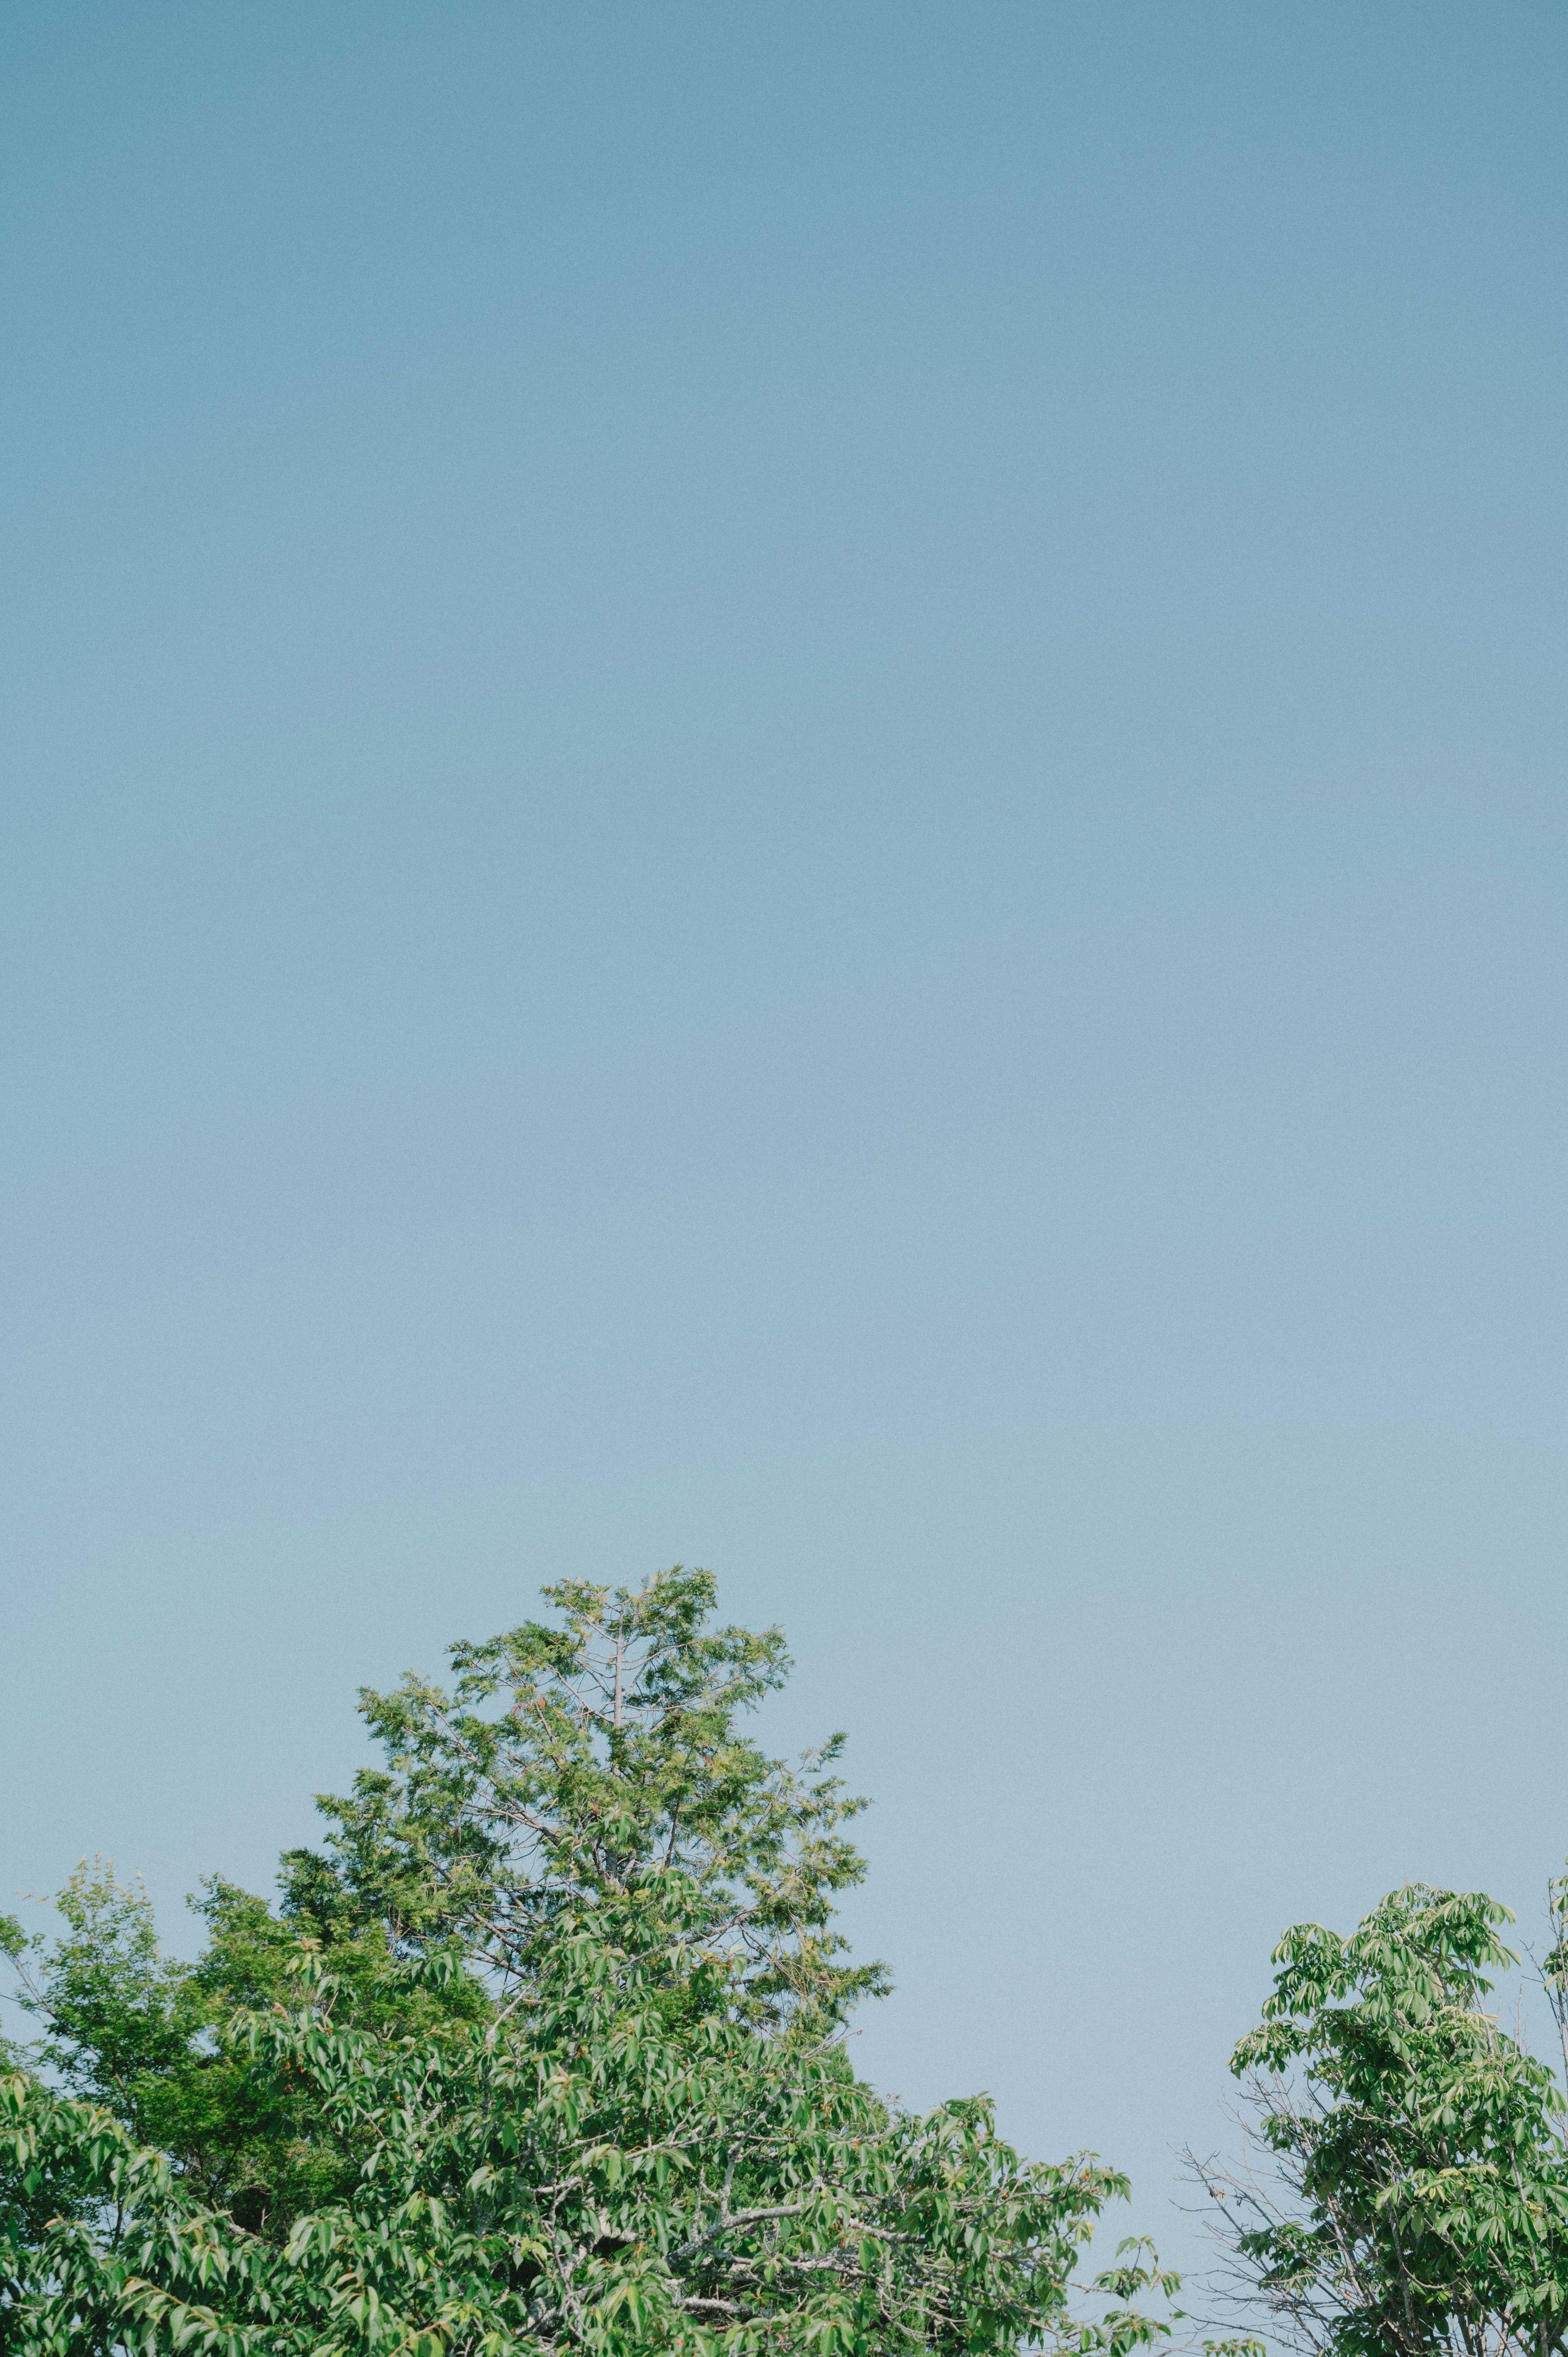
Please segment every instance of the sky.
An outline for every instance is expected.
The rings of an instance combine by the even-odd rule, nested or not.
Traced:
[[[726,1615],[787,1628],[798,1670],[760,1730],[782,1749],[844,1727],[872,1872],[846,1921],[897,1991],[861,2018],[857,2065],[913,2103],[989,2088],[1006,2131],[1040,2158],[1091,2146],[1133,2174],[1133,2225],[1195,2261],[1172,2147],[1228,2146],[1226,2058],[1268,1989],[1270,1946],[1296,1920],[1344,1927],[1407,1878],[1497,1891],[1530,1934],[1568,1845],[1565,1342],[1568,15],[1546,3],[894,0],[211,6],[11,0],[0,27],[0,254],[5,302],[0,866],[1,1901],[27,1917],[85,1853],[145,1877],[171,1948],[191,1948],[183,1896],[215,1870],[258,1889],[363,1757],[355,1694],[530,1614],[543,1582],[711,1565]]]

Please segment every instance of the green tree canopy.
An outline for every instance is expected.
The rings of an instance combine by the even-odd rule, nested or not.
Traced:
[[[765,2352],[1126,2352],[1165,2331],[1133,2303],[1173,2286],[1141,2248],[1099,2277],[1096,2320],[1074,2321],[1070,2281],[1097,2217],[1124,2184],[1093,2158],[1030,2164],[1000,2140],[983,2097],[911,2115],[855,2077],[841,2033],[847,2007],[886,1976],[849,1964],[832,1925],[832,1897],[864,1870],[841,1828],[855,1807],[832,1774],[837,1741],[793,1770],[758,1750],[736,1722],[786,1671],[779,1637],[714,1628],[708,1576],[677,1570],[632,1593],[572,1586],[549,1591],[562,1620],[456,1650],[450,1691],[415,1679],[362,1702],[386,1760],[326,1809],[326,1851],[286,1857],[278,1912],[220,1882],[207,1887],[208,1947],[195,1967],[162,1960],[143,1900],[89,1871],[66,1894],[67,1937],[31,1963],[27,1998],[44,2035],[0,2089],[0,2352],[27,2357],[104,2357],[116,2349],[230,2357],[493,2357],[521,2351],[758,2357]]]
[[[1267,2165],[1259,2172],[1195,2162],[1230,2250],[1232,2285],[1291,2343],[1335,2357],[1550,2356],[1568,2341],[1568,2172],[1563,2091],[1553,2073],[1487,2011],[1492,1973],[1519,1961],[1500,1937],[1509,1912],[1493,1899],[1412,1885],[1390,1894],[1348,1939],[1311,1923],[1292,1928],[1275,1951],[1276,1978],[1261,2023],[1238,2047],[1231,2066],[1248,2087]],[[1557,1940],[1544,1975],[1561,2014],[1568,1884],[1552,1888]]]
[[[319,1802],[330,1824],[327,1857],[295,1852],[284,1861],[290,1905],[329,1933],[337,1921],[379,1921],[401,1953],[455,1936],[504,2005],[529,1983],[564,1911],[636,1891],[651,1874],[679,1872],[693,1894],[690,1939],[733,1959],[732,2002],[756,2023],[817,2030],[840,2021],[857,1998],[886,1986],[880,1965],[850,1966],[832,1922],[835,1895],[864,1878],[865,1862],[841,1829],[863,1806],[831,1771],[843,1747],[841,1734],[793,1769],[748,1740],[738,1721],[785,1680],[789,1666],[781,1632],[710,1627],[716,1597],[711,1574],[678,1569],[633,1592],[568,1582],[544,1591],[561,1623],[529,1622],[486,1643],[454,1646],[451,1689],[410,1675],[392,1694],[361,1692],[360,1710],[385,1753],[386,1767],[359,1773],[350,1797]]]

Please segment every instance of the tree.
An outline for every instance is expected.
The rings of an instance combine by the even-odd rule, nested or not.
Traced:
[[[1519,1961],[1499,1937],[1509,1912],[1490,1898],[1412,1885],[1390,1894],[1348,1940],[1315,1924],[1292,1928],[1273,1953],[1278,1971],[1261,2024],[1237,2048],[1231,2068],[1246,2085],[1266,2164],[1260,2171],[1193,2162],[1222,2222],[1232,2292],[1268,2316],[1279,2336],[1327,2357],[1550,2356],[1568,2341],[1568,2153],[1563,2088],[1485,2008],[1492,1971]],[[1544,1973],[1561,2025],[1568,1960],[1568,1882],[1552,1890],[1556,1942]]]
[[[285,1858],[284,1919],[236,1917],[267,1967],[214,2043],[263,2124],[256,2180],[296,2146],[289,2192],[248,2219],[173,2143],[146,2143],[156,2088],[182,2085],[189,2046],[139,2078],[113,2078],[101,2018],[78,2017],[74,2093],[20,2072],[0,2093],[0,2347],[23,2357],[177,2348],[215,2357],[566,2352],[758,2357],[765,2352],[1004,2352],[1051,2341],[1080,2352],[1129,2351],[1166,2330],[1129,2303],[1175,2285],[1140,2248],[1097,2280],[1109,2311],[1087,2325],[1069,2314],[1070,2276],[1101,2210],[1125,2185],[1092,2158],[1031,2165],[999,2139],[983,2097],[911,2116],[854,2077],[841,2032],[847,2007],[886,1976],[849,1964],[832,1927],[832,1898],[864,1870],[841,1828],[856,1807],[832,1773],[838,1739],[793,1770],[746,1740],[736,1722],[786,1671],[779,1635],[714,1628],[708,1576],[677,1570],[634,1593],[570,1586],[549,1592],[563,1619],[455,1651],[451,1693],[417,1679],[361,1702],[387,1759],[327,1811],[327,1854]],[[302,2201],[311,2156],[323,2176]]]
[[[17,2303],[19,2351],[107,2349],[114,2333],[132,2344],[300,2357],[306,2352],[564,2350],[682,2352],[1009,2350],[1047,2336],[1082,2347],[1126,2349],[1152,2330],[1125,2312],[1087,2333],[1069,2322],[1066,2287],[1079,2250],[1119,2179],[1090,2162],[1030,2167],[999,2140],[983,2100],[911,2118],[881,2103],[853,2076],[840,2044],[772,2039],[733,2016],[733,1971],[693,1947],[691,1885],[672,1872],[657,1891],[562,1918],[524,2007],[507,2025],[456,2024],[417,2040],[335,2028],[330,1978],[308,1964],[297,2005],[246,2025],[260,2073],[304,2087],[367,2161],[345,2197],[300,2220],[282,2250],[189,2203],[169,2175],[88,2109],[16,2083],[6,2125],[54,2173],[117,2205],[116,2232],[71,2220],[50,2233]],[[1127,2297],[1150,2277],[1137,2264],[1109,2285]],[[424,1978],[440,1970],[429,1958],[392,1969]]]
[[[841,1828],[864,1807],[832,1772],[845,1740],[838,1734],[793,1770],[744,1738],[736,1720],[785,1681],[789,1665],[781,1632],[709,1628],[715,1599],[711,1574],[678,1568],[635,1592],[569,1582],[545,1590],[564,1625],[530,1622],[486,1643],[454,1646],[452,1691],[411,1675],[391,1695],[362,1691],[360,1710],[385,1751],[386,1769],[360,1772],[350,1797],[319,1802],[332,1826],[326,1859],[296,1851],[285,1861],[294,1904],[328,1927],[340,1918],[379,1921],[400,1953],[456,1937],[505,2006],[528,1986],[564,1910],[634,1892],[650,1874],[680,1873],[693,1891],[691,1939],[722,1950],[736,1965],[731,2001],[757,2025],[811,2033],[838,2024],[856,2000],[887,1986],[882,1965],[851,1966],[831,1922],[836,1893],[864,1878],[865,1863]]]

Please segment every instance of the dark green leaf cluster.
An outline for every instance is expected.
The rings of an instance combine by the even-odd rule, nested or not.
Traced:
[[[298,1983],[301,1925],[220,1878],[208,1883],[197,1906],[209,1935],[199,1964],[164,1957],[145,1893],[118,1885],[109,1867],[84,1861],[56,1899],[65,1932],[49,1949],[16,1943],[13,1953],[24,1969],[16,2000],[43,2033],[12,2055],[118,2122],[135,2144],[162,2150],[179,2181],[202,2203],[227,2211],[252,2231],[282,2238],[295,2217],[351,2182],[359,2155],[324,2129],[319,2112],[303,2088],[257,2075],[231,2025],[239,2010],[291,2004]],[[372,2026],[391,2020],[408,2034],[451,2018],[488,2018],[489,2003],[471,1975],[454,1975],[440,1990],[388,1986],[390,1948],[381,1925],[359,1923],[333,1945],[335,2000],[341,2019]]]

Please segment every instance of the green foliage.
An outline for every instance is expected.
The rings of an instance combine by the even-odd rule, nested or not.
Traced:
[[[5,1956],[15,1965],[19,1964],[26,1955],[28,1944],[23,1927],[16,1918],[0,1910],[0,1956]],[[18,2059],[16,2048],[0,2033],[0,2069],[13,2067]]]
[[[455,1935],[503,1994],[528,1984],[564,1910],[636,1890],[647,1875],[678,1870],[696,1894],[692,1935],[739,1961],[732,2002],[757,2024],[814,2033],[838,2021],[858,1997],[886,1986],[882,1966],[849,1966],[831,1921],[835,1894],[863,1878],[865,1862],[840,1829],[862,1806],[831,1772],[844,1741],[837,1735],[794,1770],[746,1739],[737,1724],[789,1672],[780,1632],[708,1628],[715,1596],[711,1574],[677,1567],[637,1592],[570,1582],[545,1590],[564,1625],[529,1622],[486,1643],[455,1646],[452,1691],[411,1675],[392,1694],[362,1693],[361,1712],[386,1752],[386,1769],[360,1772],[350,1796],[319,1803],[332,1823],[328,1860],[295,1852],[286,1863],[297,1908],[338,1909],[381,1922],[400,1951]]]
[[[1044,2336],[1082,2352],[1131,2351],[1161,2329],[1123,2305],[1092,2329],[1069,2321],[1065,2287],[1078,2252],[1119,2180],[1094,2164],[1027,2165],[997,2137],[984,2101],[951,2104],[917,2120],[887,2107],[854,2078],[840,2046],[771,2038],[734,2016],[735,1964],[692,1940],[701,1897],[671,1868],[630,1897],[562,1915],[521,2007],[508,2023],[456,2023],[417,2040],[335,2027],[331,1979],[313,1959],[292,2009],[250,2016],[244,2030],[263,2076],[306,2088],[343,2144],[362,2149],[366,2160],[344,2197],[298,2222],[282,2250],[191,2204],[177,2182],[98,2114],[16,2081],[3,2124],[6,2139],[118,2208],[113,2237],[62,2226],[12,2309],[17,2352],[106,2349],[112,2330],[134,2346],[303,2357],[306,2352],[655,2351],[685,2357],[780,2352],[1011,2351]],[[1155,2278],[1131,2265],[1105,2286],[1123,2301]],[[440,1970],[423,1963],[388,1967],[399,1980]]]
[[[1202,2171],[1232,2223],[1233,2247],[1243,2278],[1297,2341],[1349,2357],[1424,2357],[1434,2350],[1556,2352],[1568,2333],[1568,2171],[1562,2090],[1550,2072],[1485,2011],[1490,1972],[1517,1961],[1499,1937],[1509,1911],[1488,1898],[1412,1886],[1391,1894],[1348,1940],[1313,1924],[1292,1929],[1275,1952],[1276,1979],[1259,2027],[1238,2046],[1232,2067],[1251,2087],[1264,2144],[1275,2165],[1274,2184]]]
[[[841,1826],[855,1809],[832,1773],[836,1740],[795,1770],[760,1751],[736,1724],[785,1671],[779,1634],[714,1629],[708,1576],[676,1571],[635,1594],[572,1585],[550,1592],[564,1620],[456,1650],[453,1692],[414,1679],[362,1703],[388,1762],[329,1802],[328,1855],[289,1854],[279,1912],[222,1881],[206,1886],[207,1947],[196,1966],[162,1958],[144,1898],[86,1868],[62,1896],[67,1935],[29,1967],[25,1996],[43,2031],[31,2061],[0,2084],[0,2351],[6,2357],[106,2357],[118,2349],[225,2357],[491,2357],[533,2350],[597,2357],[1015,2352],[1048,2342],[1079,2357],[1126,2357],[1167,2331],[1136,2305],[1176,2287],[1140,2244],[1098,2279],[1099,2321],[1075,2322],[1068,2303],[1073,2268],[1119,2179],[1092,2159],[1028,2164],[999,2138],[983,2097],[910,2116],[855,2079],[839,2031],[846,2008],[885,1976],[848,1964],[832,1925],[832,1897],[864,1871]]]
[[[49,1948],[17,1942],[12,1953],[25,1968],[16,2001],[39,2024],[41,2035],[16,2059],[45,2070],[58,2085],[113,2118],[134,2142],[163,2151],[177,2179],[203,2203],[230,2212],[251,2230],[281,2239],[297,2216],[350,2182],[360,2157],[328,2132],[304,2090],[260,2076],[231,2027],[236,2011],[293,2003],[300,1964],[299,1930],[260,1900],[217,1878],[208,1883],[197,1905],[209,1936],[196,1965],[163,1956],[145,1893],[118,1885],[110,1867],[84,1861],[54,1901],[66,1931]],[[455,1975],[440,1991],[389,1986],[385,1933],[371,1924],[334,1947],[335,2001],[345,2021],[379,2023],[392,2011],[400,2030],[413,2033],[448,2015],[484,2018],[489,2003],[471,1976]]]

